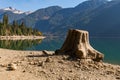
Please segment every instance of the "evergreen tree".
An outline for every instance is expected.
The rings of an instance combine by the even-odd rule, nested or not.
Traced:
[[[16,20],[14,20],[13,23],[12,27],[13,26],[14,27],[18,27],[18,24]]]
[[[22,33],[23,35],[27,35],[27,29],[23,21],[20,26],[21,28]]]
[[[26,35],[24,36],[34,35],[41,36],[42,34],[40,31],[32,29],[31,27],[29,28],[27,28],[27,25],[26,27],[23,21],[20,25],[19,25],[16,20],[14,20],[12,25],[8,24],[8,16],[5,14],[3,17],[3,22],[0,22],[0,35],[4,36],[13,35]]]
[[[14,20],[12,25],[13,35],[16,35],[17,25],[17,24],[16,20]]]
[[[7,26],[9,21],[8,20],[8,15],[6,13],[3,17],[3,25],[6,27]]]

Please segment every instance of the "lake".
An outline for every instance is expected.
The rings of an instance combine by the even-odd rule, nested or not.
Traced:
[[[54,50],[59,49],[62,45],[65,38],[47,38],[43,40],[15,40],[17,41],[13,40],[15,41],[9,40],[0,40],[0,48],[10,49],[17,50],[38,50],[36,51],[45,50]],[[120,66],[120,38],[90,38],[90,42],[93,47],[99,51],[103,53],[104,53],[105,57],[104,61],[107,62],[109,62],[115,64],[119,64]]]

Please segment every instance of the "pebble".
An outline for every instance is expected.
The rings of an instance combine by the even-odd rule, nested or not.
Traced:
[[[85,71],[83,70],[85,70],[89,71],[89,67],[84,65],[84,67],[83,65],[81,70]]]
[[[16,64],[10,63],[9,65],[8,63],[7,70],[11,71],[12,70],[16,70],[17,68]]]
[[[7,65],[5,64],[0,64],[1,67],[7,67]]]
[[[73,65],[75,66],[73,67],[80,68],[80,65],[76,64]]]
[[[35,54],[32,52],[30,52],[30,54]]]
[[[110,70],[105,73],[108,75],[116,73],[115,72],[111,70]]]
[[[72,73],[74,71],[70,70],[68,71]]]
[[[43,61],[41,62],[40,63],[39,61],[38,66],[44,66],[45,64]]]
[[[120,80],[120,76],[118,76],[115,78]]]
[[[39,73],[46,74],[46,71],[42,70],[43,71],[39,71],[41,72]]]
[[[58,63],[64,64],[64,62],[65,61],[62,60],[58,61]]]
[[[29,73],[34,73],[31,71],[29,71]]]
[[[23,70],[22,73],[23,71],[23,73],[27,71]]]
[[[46,55],[49,55],[49,52],[46,50],[41,51]]]
[[[48,57],[48,59],[47,57],[45,62],[52,62],[51,58]]]
[[[57,80],[65,80],[65,78],[63,77],[61,77]]]
[[[29,62],[30,65],[34,65],[34,62]]]
[[[93,68],[98,69],[100,68],[96,65],[94,65]]]

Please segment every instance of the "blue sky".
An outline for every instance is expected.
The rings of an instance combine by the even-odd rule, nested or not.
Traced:
[[[85,0],[0,0],[0,9],[3,8],[9,7],[10,6],[23,11],[34,11],[38,9],[43,8],[50,6],[58,5],[65,8],[68,7],[73,7],[84,1],[87,1]]]

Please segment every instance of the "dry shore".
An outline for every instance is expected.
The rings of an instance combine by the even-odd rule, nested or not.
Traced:
[[[53,55],[54,52],[52,51],[46,52],[48,53],[44,53],[41,51],[20,51],[4,49],[0,49],[0,80],[120,80],[120,66],[118,65],[114,65],[106,63],[99,63],[91,61],[78,60],[74,60],[68,56],[66,55]],[[11,63],[15,65],[15,70],[8,70],[8,64],[12,64]]]
[[[32,39],[44,39],[46,37],[44,36],[0,36],[0,40],[19,40]]]

